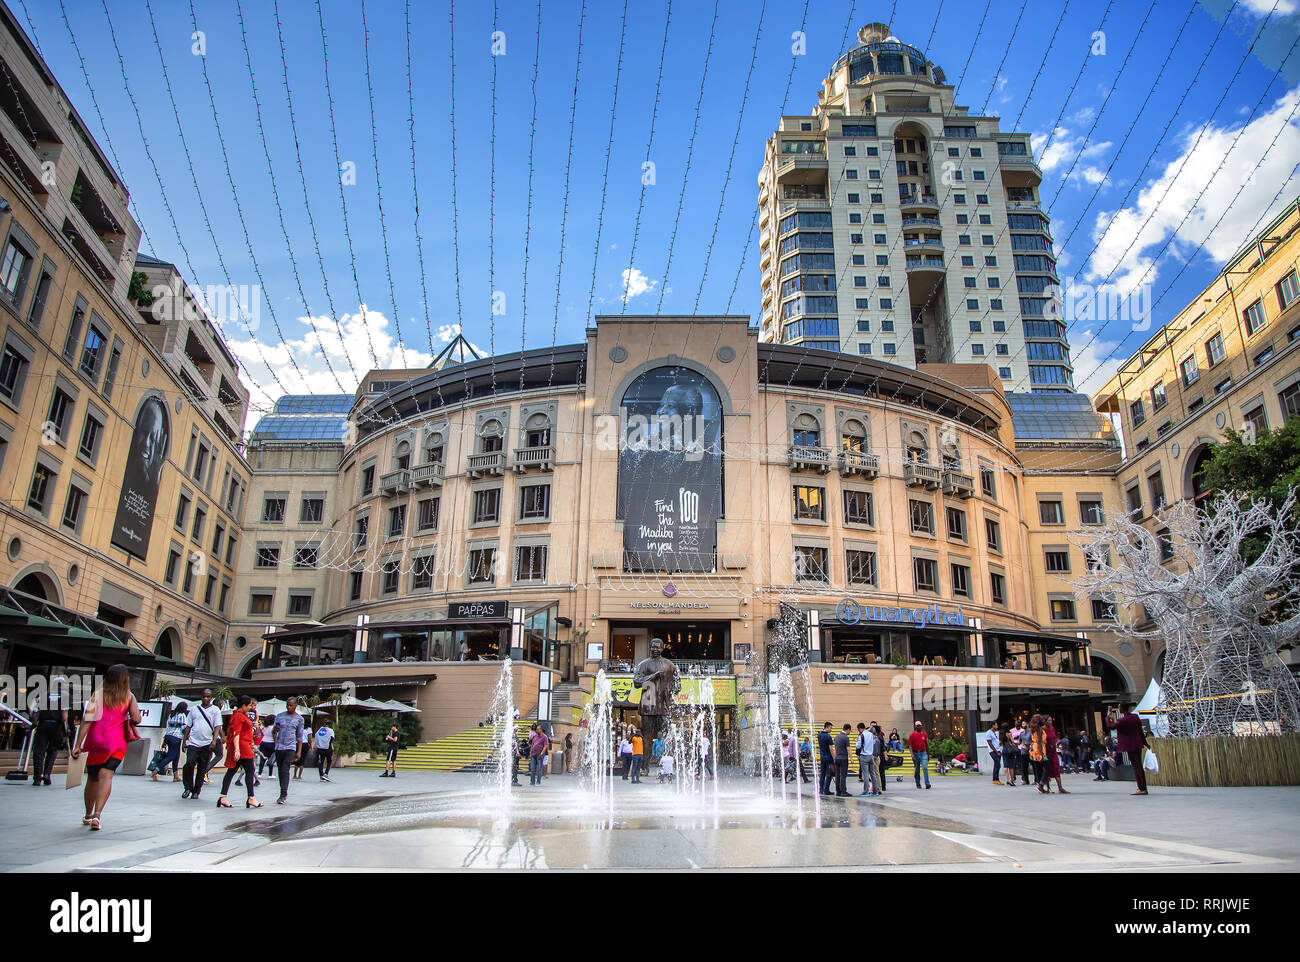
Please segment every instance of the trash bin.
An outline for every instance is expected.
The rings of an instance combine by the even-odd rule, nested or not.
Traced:
[[[136,741],[128,743],[119,774],[128,775],[146,775],[148,763],[152,757],[152,738],[142,737]]]

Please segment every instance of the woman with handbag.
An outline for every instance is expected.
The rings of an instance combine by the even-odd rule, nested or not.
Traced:
[[[1044,725],[1043,716],[1036,714],[1031,717],[1029,725],[1030,732],[1029,757],[1033,769],[1035,785],[1041,794],[1050,794],[1050,789],[1047,785],[1046,771],[1047,759],[1047,735]]]
[[[254,725],[248,714],[249,705],[254,702],[249,695],[240,695],[237,700],[237,706],[231,717],[227,730],[225,765],[226,769],[220,796],[216,803],[218,808],[231,808],[227,794],[237,771],[243,772],[248,795],[245,808],[260,808],[262,804],[255,799],[256,774],[253,761]]]
[[[1060,742],[1058,733],[1054,726],[1054,716],[1046,715],[1044,720],[1047,754],[1047,780],[1050,790],[1050,781],[1054,779],[1058,790],[1058,794],[1070,794],[1063,787],[1061,780],[1062,768],[1059,748]]]
[[[103,685],[87,702],[72,755],[76,760],[83,749],[87,752],[86,775],[84,794],[85,813],[83,824],[100,831],[102,814],[111,792],[113,775],[123,760],[128,742],[140,740],[136,726],[141,722],[141,714],[130,688],[129,672],[125,665],[115,664],[107,670]]]

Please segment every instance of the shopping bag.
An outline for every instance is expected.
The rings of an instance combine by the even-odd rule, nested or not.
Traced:
[[[1143,762],[1143,768],[1147,771],[1155,773],[1159,773],[1159,768],[1158,759],[1154,751],[1147,749]]]
[[[87,758],[87,753],[83,751],[73,758],[70,753],[67,765],[65,789],[71,789],[81,786],[84,775]]]

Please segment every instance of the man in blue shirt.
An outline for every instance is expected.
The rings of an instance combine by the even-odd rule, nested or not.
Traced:
[[[280,796],[276,802],[282,805],[287,802],[291,768],[301,756],[303,738],[305,729],[303,718],[297,714],[297,698],[292,696],[286,701],[286,710],[276,715],[274,727],[275,751],[280,783]]]
[[[834,745],[830,722],[825,722],[823,728],[818,734],[819,763],[821,767],[819,783],[820,792],[824,795],[831,795],[831,780],[834,775]]]

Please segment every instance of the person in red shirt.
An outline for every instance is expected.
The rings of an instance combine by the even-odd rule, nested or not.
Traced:
[[[255,799],[256,774],[253,761],[254,725],[248,714],[249,706],[254,703],[249,695],[239,695],[236,708],[232,715],[227,730],[225,766],[227,770],[217,804],[218,808],[232,808],[226,797],[237,770],[243,772],[248,793],[247,808],[261,807],[261,803]]]
[[[1118,717],[1112,712],[1107,713],[1105,728],[1116,732],[1116,752],[1127,756],[1134,772],[1137,788],[1133,795],[1146,796],[1148,791],[1143,764],[1143,750],[1146,744],[1146,737],[1143,730],[1140,717],[1131,710],[1132,706],[1128,703],[1121,703]]]
[[[931,786],[928,771],[928,738],[922,722],[917,721],[913,732],[909,737],[908,742],[914,764],[914,774],[917,788],[921,789],[921,777],[924,772],[925,788],[930,790]]]

